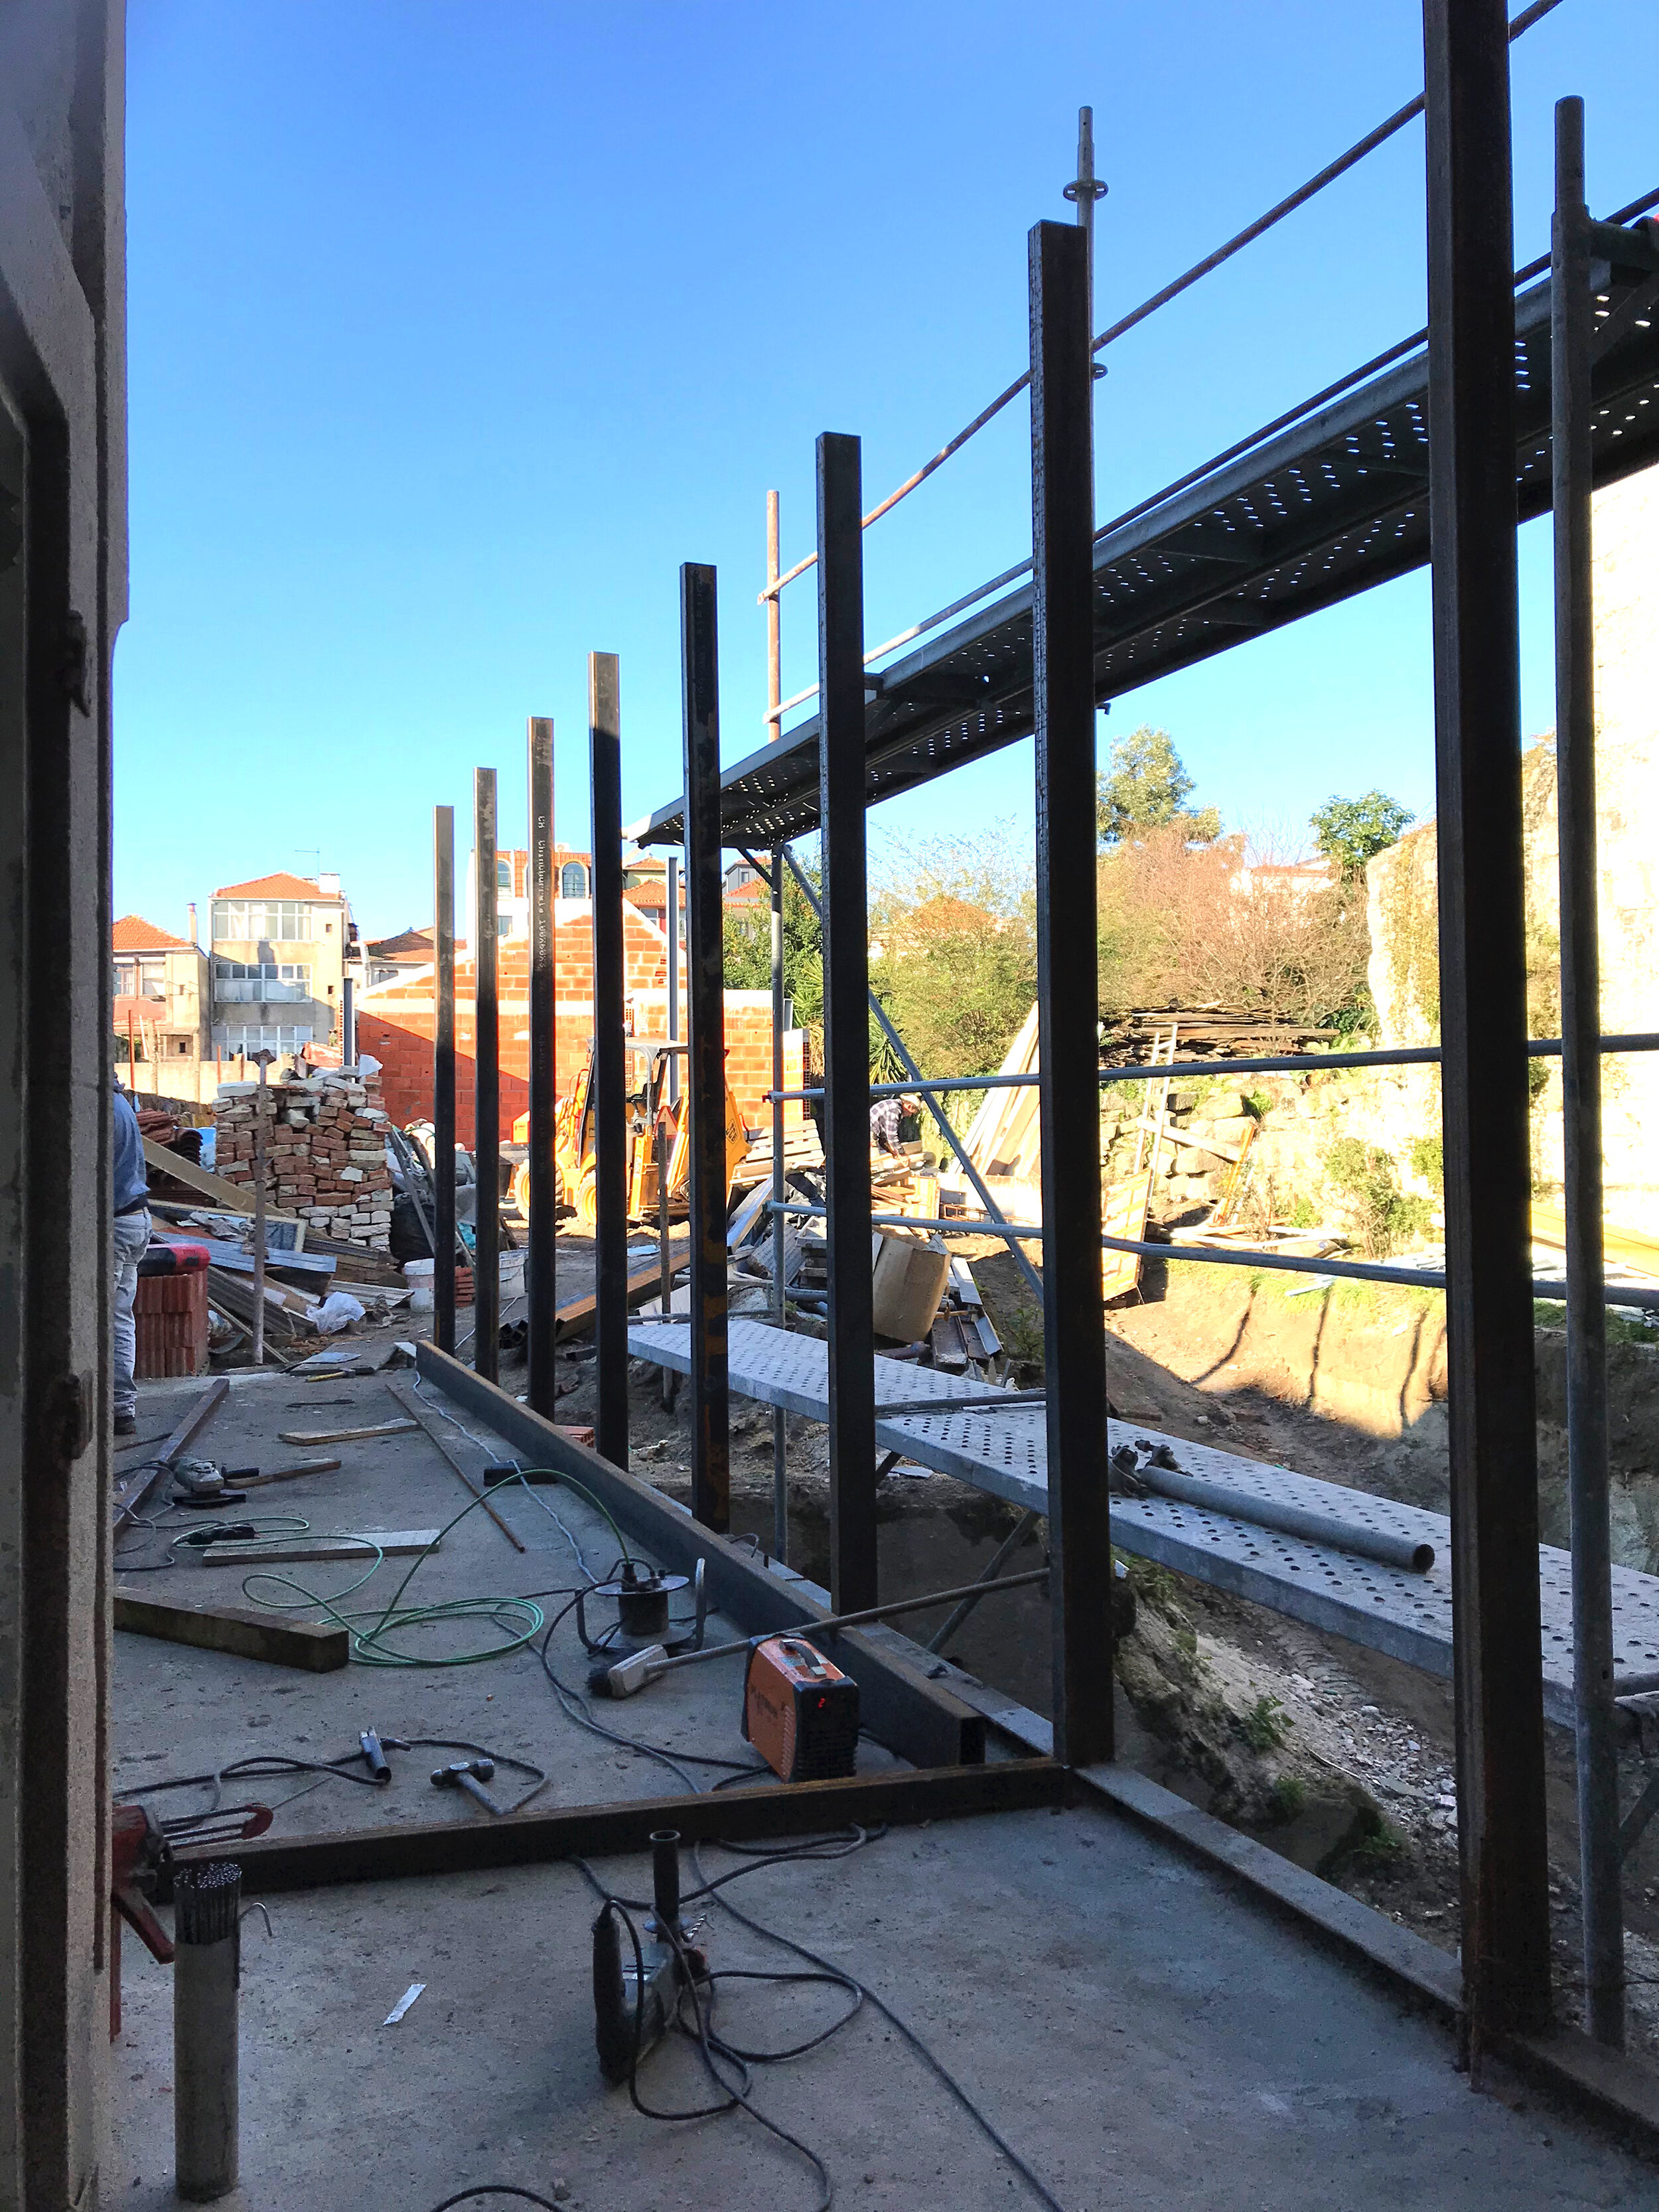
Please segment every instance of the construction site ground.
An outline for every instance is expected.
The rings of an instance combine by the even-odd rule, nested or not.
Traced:
[[[1292,2212],[1371,2199],[1442,2208],[1625,2205],[1645,2201],[1659,2178],[1632,2152],[1500,2074],[1471,2095],[1447,2031],[1119,1814],[1085,1805],[896,1829],[835,1862],[764,1867],[738,1885],[733,1902],[845,1966],[896,2008],[1045,2179],[1066,2212],[1121,2205]],[[241,2186],[227,2205],[422,2210],[473,2182],[513,2181],[590,2212],[660,2212],[699,2203],[767,2212],[816,2201],[805,2164],[742,2116],[672,2127],[645,2118],[597,2069],[589,1969],[594,1894],[569,1863],[283,1894],[244,1925]],[[545,1805],[656,1795],[679,1786],[657,1763],[573,1726],[531,1651],[474,1667],[350,1668],[317,1676],[121,1633],[116,1638],[115,1747],[118,1789],[276,1753],[326,1760],[351,1750],[358,1729],[478,1743],[546,1769]],[[756,2102],[826,2159],[841,2204],[980,2208],[1021,2203],[1024,2185],[890,2023],[868,2004],[840,2036],[793,2065],[757,2069]],[[599,1518],[562,1486],[502,1503],[525,1553],[475,1511],[450,1533],[405,1596],[408,1603],[569,1587],[573,1539],[600,1572],[616,1547]],[[143,2210],[173,2203],[169,1975],[127,1937],[108,2199]],[[253,1494],[240,1512],[291,1514],[315,1529],[439,1526],[467,1501],[459,1479],[424,1436],[337,1446],[343,1469]],[[398,1415],[381,1376],[304,1384],[281,1374],[240,1377],[198,1449],[232,1464],[287,1461],[278,1431],[360,1425]],[[489,1815],[427,1776],[450,1752],[396,1753],[390,1788],[328,1781],[278,1808],[280,1832]],[[600,1718],[658,1743],[742,1761],[736,1662],[685,1670]],[[884,1520],[884,1570],[898,1587],[988,1543],[931,1479],[893,1492],[940,1502]],[[830,2023],[845,1999],[822,1986],[736,1984],[721,1997],[722,2026],[738,2043],[778,2047]],[[170,1515],[123,1540],[119,1581],[152,1595],[243,1602],[239,1571],[189,1565],[137,1575],[194,1516]],[[635,1370],[635,1465],[673,1486],[678,1422],[662,1410],[658,1375]],[[690,2045],[677,2039],[645,2064],[642,2094],[665,2108],[708,2101]],[[787,1968],[799,1962],[716,1908],[704,1930],[717,1966]],[[143,1385],[140,1432],[164,1431],[201,1385]],[[223,1780],[225,1802],[284,1797],[313,1776]],[[745,1435],[738,1491],[740,1528],[760,1500],[762,1455]],[[387,1561],[347,1606],[387,1604],[408,1563]],[[641,1897],[649,1872],[641,1858],[598,1865],[605,1883]],[[555,1665],[574,1685],[586,1670],[568,1622],[554,1632]],[[799,1437],[801,1546],[815,1522],[808,1437]],[[490,1640],[476,1619],[434,1632],[438,1650]],[[279,1569],[313,1591],[350,1579],[337,1566]],[[453,1431],[453,1447],[476,1468],[501,1446]],[[583,1364],[573,1358],[562,1413],[581,1418]],[[197,1809],[210,1789],[168,1793],[167,1811]],[[382,2023],[415,1982],[424,1990],[395,2027]],[[1008,1644],[1016,1615],[982,1632]],[[711,1847],[709,1873],[737,1863]]]

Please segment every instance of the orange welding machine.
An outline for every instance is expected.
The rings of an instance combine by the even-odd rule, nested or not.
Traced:
[[[782,1634],[757,1640],[750,1649],[744,1681],[743,1733],[785,1781],[850,1777],[854,1773],[859,1728],[859,1686],[801,1637]]]

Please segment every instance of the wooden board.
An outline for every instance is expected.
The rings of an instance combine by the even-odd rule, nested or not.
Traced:
[[[412,1419],[367,1426],[362,1426],[323,1431],[279,1431],[279,1440],[286,1443],[308,1446],[374,1440],[387,1437],[416,1431],[420,1425]]]
[[[1152,1176],[1151,1166],[1132,1175],[1108,1182],[1103,1190],[1103,1233],[1132,1241],[1144,1241]],[[1107,1249],[1103,1254],[1103,1296],[1108,1300],[1137,1286],[1143,1257],[1136,1253],[1120,1253]]]
[[[368,1558],[371,1546],[387,1557],[410,1556],[434,1548],[441,1531],[436,1528],[415,1530],[368,1530],[349,1534],[318,1534],[212,1544],[203,1549],[198,1557],[204,1566],[257,1565],[304,1561],[357,1562]]]
[[[146,1138],[141,1140],[147,1166],[198,1193],[216,1209],[250,1216],[256,1211],[252,1188],[245,1192],[240,1183],[221,1177]],[[295,1220],[301,1218],[267,1206],[268,1220]]]
[[[117,1588],[114,1593],[114,1626],[118,1630],[308,1671],[337,1671],[349,1663],[349,1635],[343,1628],[294,1622],[276,1614],[250,1607],[198,1608],[152,1599]]]

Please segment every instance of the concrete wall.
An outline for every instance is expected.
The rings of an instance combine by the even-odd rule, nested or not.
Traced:
[[[33,0],[0,10],[0,2212],[93,2212],[99,2204],[108,2044],[109,1312],[111,654],[125,609],[122,9],[118,0]]]

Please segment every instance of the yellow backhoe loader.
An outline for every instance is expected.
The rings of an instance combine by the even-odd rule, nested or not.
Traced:
[[[658,1121],[665,1115],[671,1139],[667,1177],[670,1218],[683,1220],[689,1212],[690,1139],[689,1099],[683,1095],[678,1108],[668,1103],[668,1074],[672,1059],[687,1051],[682,1044],[628,1040],[628,1212],[630,1221],[655,1224],[659,1216]],[[574,1206],[582,1231],[592,1233],[597,1220],[592,1057],[591,1054],[577,1080],[556,1112],[554,1148],[560,1201]],[[730,1083],[725,1087],[725,1127],[727,1190],[749,1148],[749,1134]],[[526,1158],[513,1170],[512,1197],[521,1215],[528,1218],[530,1164]],[[529,1141],[528,1113],[515,1119],[513,1139],[520,1145]]]

